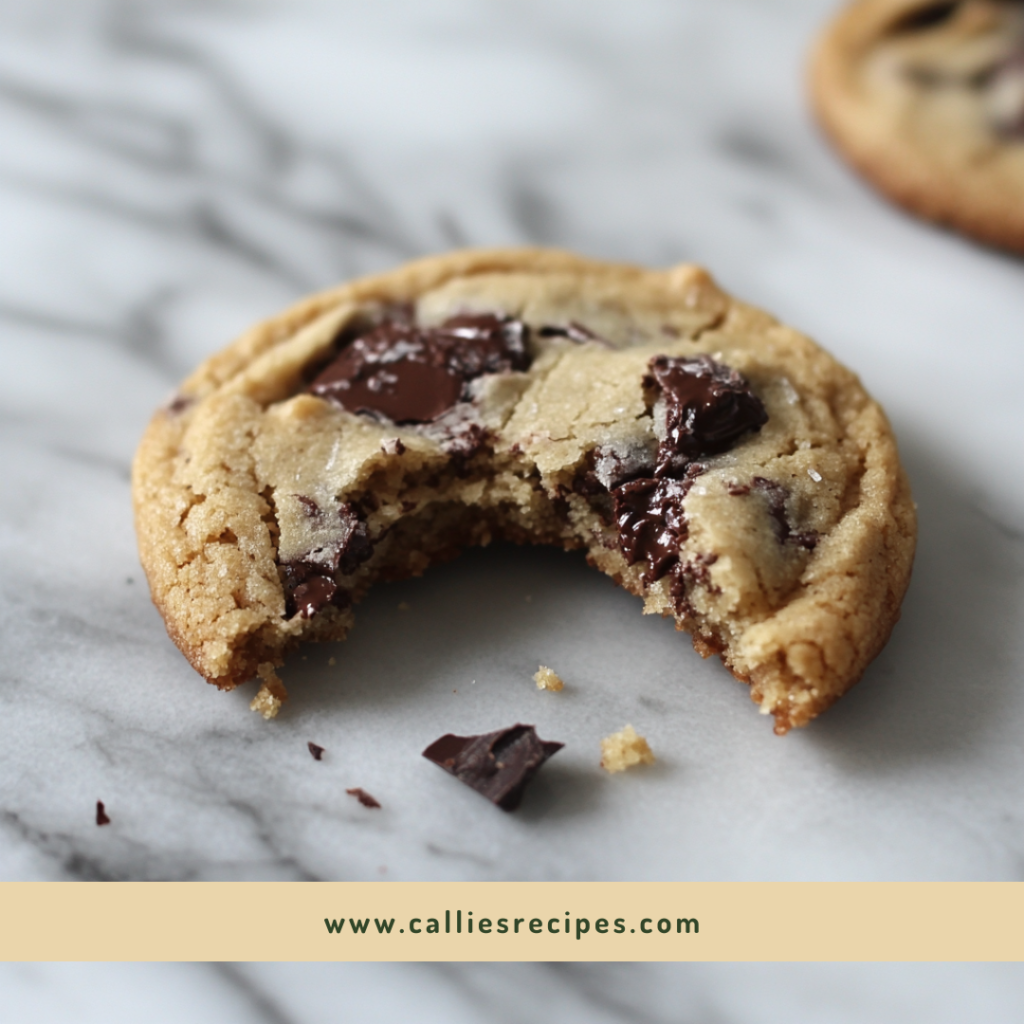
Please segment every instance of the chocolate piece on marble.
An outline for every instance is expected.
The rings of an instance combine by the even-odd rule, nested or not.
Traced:
[[[325,748],[309,740],[307,744],[308,749],[314,760],[321,761],[325,750]]]
[[[360,787],[355,787],[346,789],[346,793],[356,797],[363,806],[369,808],[381,808],[381,804],[370,794]]]
[[[512,811],[519,806],[526,786],[546,760],[563,747],[563,743],[540,740],[533,726],[518,724],[487,734],[466,737],[448,734],[438,739],[423,751],[423,756],[447,771],[506,811]]]
[[[105,804],[101,801],[97,801],[96,806],[96,826],[104,826],[110,824],[111,820],[105,810]]]

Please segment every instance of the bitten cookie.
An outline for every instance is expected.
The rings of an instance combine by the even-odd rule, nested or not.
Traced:
[[[858,0],[841,13],[826,31],[812,57],[810,85],[820,123],[852,164],[892,199],[921,216],[953,227],[981,241],[1024,252],[1024,2],[1013,0]]]
[[[465,251],[424,260],[311,297],[247,333],[199,367],[149,425],[135,460],[133,489],[142,562],[170,635],[204,678],[227,690],[258,675],[265,681],[255,707],[271,715],[285,694],[273,670],[301,640],[343,639],[353,624],[352,607],[376,580],[409,577],[471,545],[500,539],[584,549],[591,563],[644,601],[644,611],[673,617],[702,655],[718,654],[781,732],[808,722],[854,684],[890,635],[908,582],[915,541],[914,509],[889,424],[854,375],[806,338],[721,292],[704,271],[687,265],[659,271],[595,262],[556,250]]]

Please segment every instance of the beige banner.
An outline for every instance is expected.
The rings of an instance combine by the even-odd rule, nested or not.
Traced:
[[[0,883],[0,955],[4,960],[231,961],[412,960],[917,961],[1021,960],[1024,955],[1024,883],[141,883]]]

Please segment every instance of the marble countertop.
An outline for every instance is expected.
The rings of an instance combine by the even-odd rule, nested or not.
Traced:
[[[835,5],[824,0],[715,0],[522,4],[460,1],[370,4],[2,0],[0,13],[0,224],[0,443],[5,481],[0,513],[3,728],[0,744],[0,879],[1021,880],[1024,876],[1024,629],[1024,264],[908,218],[863,186],[823,142],[808,116],[800,71],[812,33]],[[282,672],[293,697],[273,724],[247,711],[252,691],[221,694],[198,678],[167,638],[136,559],[129,495],[129,462],[148,417],[184,374],[247,326],[315,288],[451,247],[531,243],[652,265],[699,261],[729,290],[811,334],[858,373],[892,417],[920,510],[920,540],[913,582],[893,639],[856,689],[812,727],[778,739],[731,676],[574,556],[543,549],[492,548],[371,594],[346,645],[304,649]],[[346,969],[353,991],[442,992],[452,1020],[474,1020],[487,993],[537,986],[565,1020],[640,1020],[610,994],[633,984],[646,1021],[672,1020],[673,992],[725,1020],[772,1021],[802,992],[825,1014],[844,991],[866,1014],[814,1018],[890,1020],[884,993],[940,992],[932,1022],[973,993],[989,993],[993,1021],[1021,1016],[1020,973],[948,972],[743,974],[766,1005],[742,1007],[726,968],[529,968]],[[503,815],[418,756],[441,732],[485,732],[521,719],[568,746],[540,775],[519,814]],[[275,1004],[255,973],[163,974],[121,967],[125,993],[207,985],[209,1013],[226,990],[257,992],[231,1020],[307,1020],[297,992],[329,986],[280,969]],[[84,974],[26,967],[1,971],[39,1021],[64,999],[86,1008]],[[610,778],[597,769],[599,738],[631,721],[659,755],[653,768]],[[568,684],[559,696],[538,693],[530,677],[540,662],[557,668]],[[369,812],[343,791],[359,785],[384,805]],[[328,751],[318,764],[305,749],[311,739]],[[95,827],[98,798],[113,822]]]

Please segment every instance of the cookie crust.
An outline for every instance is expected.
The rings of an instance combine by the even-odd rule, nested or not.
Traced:
[[[809,69],[809,87],[814,111],[822,128],[850,163],[890,199],[912,212],[994,246],[1024,253],[1024,130],[1001,131],[995,111],[994,76],[1016,55],[1024,54],[1024,5],[1000,0],[967,0],[939,5],[932,0],[858,0],[844,9],[824,31],[813,51]]]
[[[806,724],[852,686],[889,637],[909,580],[916,533],[914,506],[890,427],[857,378],[809,340],[766,314],[730,298],[699,268],[684,265],[660,271],[593,261],[549,249],[468,251],[433,257],[312,296],[251,330],[200,366],[154,416],[140,444],[133,468],[133,494],[141,560],[170,636],[201,675],[224,690],[259,676],[280,694],[273,671],[300,641],[342,639],[353,623],[351,607],[329,607],[308,618],[288,613],[280,562],[288,542],[291,458],[314,468],[301,487],[310,492],[322,466],[346,481],[346,496],[374,494],[368,528],[388,542],[351,576],[354,601],[377,579],[415,575],[468,545],[499,538],[585,549],[590,562],[644,600],[644,612],[672,616],[704,657],[717,653],[780,732]],[[322,361],[343,325],[368,307],[414,305],[422,319],[470,307],[505,310],[535,323],[583,316],[603,337],[586,345],[556,338],[536,357],[530,371],[498,386],[488,425],[492,442],[479,465],[437,481],[451,461],[428,436],[339,410],[302,390],[310,365]],[[747,375],[766,402],[769,423],[733,451],[712,458],[687,499],[692,588],[681,603],[664,579],[653,581],[624,557],[609,522],[577,483],[597,451],[618,450],[652,428],[642,383],[647,363],[661,354],[715,354]],[[794,515],[819,539],[812,549],[782,542],[772,526],[782,507],[756,480],[785,481],[785,515]],[[398,507],[420,517],[406,534]]]

